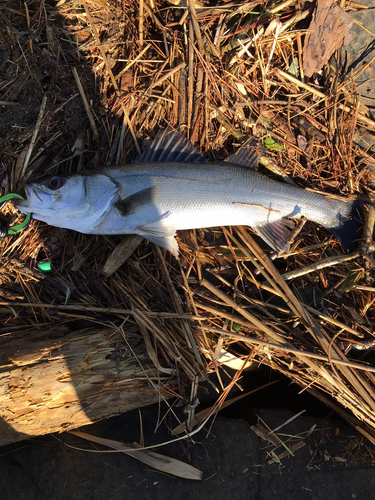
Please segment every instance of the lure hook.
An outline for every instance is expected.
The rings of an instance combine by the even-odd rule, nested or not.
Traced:
[[[9,227],[4,215],[0,212],[0,238],[3,238],[14,235],[27,227],[30,223],[32,214],[31,213],[27,213],[25,220],[21,223],[13,225],[14,226]],[[1,211],[8,202],[13,199],[19,199],[23,200],[24,199],[21,195],[14,193],[8,193],[0,198],[0,211]]]

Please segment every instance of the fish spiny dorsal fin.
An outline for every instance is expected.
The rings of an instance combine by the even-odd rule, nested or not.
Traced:
[[[252,169],[256,168],[258,162],[261,155],[259,148],[256,142],[253,138],[251,138],[243,144],[238,151],[229,157],[227,161],[231,163]]]
[[[199,152],[198,148],[194,147],[184,134],[173,130],[169,125],[166,129],[159,131],[155,139],[151,144],[135,162],[167,162],[190,163],[206,163],[207,159]]]

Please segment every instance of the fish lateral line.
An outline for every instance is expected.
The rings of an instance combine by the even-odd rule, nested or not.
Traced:
[[[270,212],[278,213],[282,213],[278,210],[277,210],[262,206],[262,205],[252,203],[240,202],[232,202],[232,204],[236,205],[251,206],[264,209]]]

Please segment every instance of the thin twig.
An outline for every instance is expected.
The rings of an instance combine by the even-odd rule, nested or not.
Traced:
[[[288,280],[294,279],[298,277],[303,276],[312,272],[325,268],[334,266],[357,259],[362,255],[363,251],[356,251],[351,253],[347,254],[330,257],[327,258],[310,265],[303,268],[288,272],[282,275],[283,279]],[[375,247],[373,244],[370,248],[370,251],[374,251]]]
[[[32,136],[25,160],[18,180],[22,180],[26,172],[27,167],[34,147],[40,127],[42,122],[47,101],[47,97],[46,94],[43,98],[42,102],[38,116],[37,122]]]
[[[72,71],[78,87],[79,91],[81,97],[87,114],[89,119],[90,123],[95,139],[97,139],[99,135],[91,109],[87,99],[81,82],[77,71],[76,67],[72,67]]]
[[[201,326],[208,331],[232,338],[251,345],[258,345],[271,348],[288,353],[295,354],[299,356],[320,360],[330,363],[329,357],[325,355],[322,355],[307,351],[302,351],[298,349],[269,342],[254,338],[250,338],[243,335],[208,326]],[[331,361],[336,364],[375,373],[375,367],[368,366],[358,363],[335,358],[331,358]]]
[[[274,70],[276,74],[290,81],[299,87],[303,88],[308,91],[317,96],[322,98],[324,100],[328,100],[328,96],[312,87],[302,82],[288,73],[283,71],[276,67]],[[375,129],[375,121],[368,118],[361,113],[358,113],[358,119],[372,128]],[[353,109],[348,106],[338,103],[338,107],[342,110],[348,113],[353,113]]]
[[[32,303],[8,302],[0,302],[0,306],[13,307],[28,307],[46,309],[54,309],[60,311],[70,311],[74,310],[88,312],[94,312],[106,314],[132,315],[134,311],[130,309],[126,309],[110,307],[106,308],[92,306],[76,305],[62,305],[54,304]],[[146,311],[146,310],[141,313],[150,317],[171,318],[175,318],[199,320],[205,319],[204,317],[187,314],[173,313],[166,312]]]

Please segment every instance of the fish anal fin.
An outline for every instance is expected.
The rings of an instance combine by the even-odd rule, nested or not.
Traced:
[[[168,221],[168,213],[162,218],[155,222],[145,224],[137,228],[137,233],[152,242],[166,249],[172,253],[178,259],[178,246],[177,242],[175,238],[176,232],[176,227]]]
[[[150,204],[154,201],[157,195],[158,190],[158,186],[154,186],[142,190],[137,192],[122,200],[118,201],[115,205],[122,215],[127,216],[133,214],[137,210],[143,206]]]
[[[135,162],[167,162],[190,163],[206,163],[207,159],[200,152],[189,140],[186,136],[168,126],[165,130],[160,130],[154,140],[151,144]]]
[[[274,221],[260,225],[252,226],[253,228],[263,240],[277,252],[280,253],[288,253],[290,248],[289,241],[291,234],[290,228],[294,227],[294,223],[290,220],[285,218],[283,218],[276,221]]]

